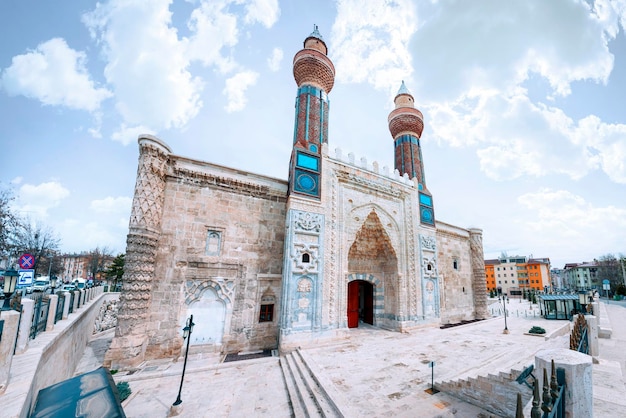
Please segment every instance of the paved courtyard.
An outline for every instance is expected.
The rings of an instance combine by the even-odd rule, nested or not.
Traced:
[[[545,328],[548,334],[557,333],[566,321],[549,321],[533,316],[526,302],[511,301],[507,324],[510,334],[503,334],[504,320],[502,316],[466,325],[445,329],[426,327],[407,333],[398,333],[367,326],[351,330],[345,340],[324,346],[303,350],[304,355],[334,387],[349,407],[344,413],[349,417],[483,417],[494,416],[479,408],[442,392],[432,396],[424,391],[430,387],[433,372],[428,363],[434,362],[434,381],[522,368],[534,363],[534,353],[545,348],[568,348],[569,335],[546,339],[525,334],[534,324]],[[189,356],[182,392],[180,417],[290,417],[291,409],[278,358],[270,357],[220,364],[220,357]],[[613,328],[612,339],[600,339],[600,354],[598,364],[594,364],[594,417],[622,417],[626,408],[626,392],[622,375],[626,367],[626,308],[613,304],[601,304],[601,311]],[[116,379],[129,382],[133,394],[122,404],[129,418],[167,416],[179,390],[183,362],[157,361],[146,363],[137,371],[129,375],[116,375]],[[111,336],[110,332],[93,339],[76,373],[92,370],[99,366]],[[492,307],[497,314],[497,303]]]

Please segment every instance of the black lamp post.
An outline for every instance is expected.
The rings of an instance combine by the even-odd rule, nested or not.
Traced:
[[[55,276],[53,276],[51,277],[50,278],[51,294],[54,294],[57,282],[57,277]]]
[[[187,340],[186,349],[181,380],[178,395],[176,400],[173,404],[174,407],[182,403],[181,396],[182,389],[184,378],[187,360],[189,348],[190,339],[194,324],[193,321],[193,315],[190,315],[187,321],[186,325],[183,329],[183,338]]]
[[[4,296],[4,303],[1,310],[10,310],[10,299],[15,291],[18,279],[19,273],[15,269],[11,268],[11,269],[5,271],[4,276],[4,286],[3,290]]]
[[[504,310],[505,327],[503,331],[503,334],[509,334],[509,332],[507,324],[507,313],[506,304],[508,300],[508,298],[506,294],[503,294],[501,299],[499,296],[498,300],[502,303]]]

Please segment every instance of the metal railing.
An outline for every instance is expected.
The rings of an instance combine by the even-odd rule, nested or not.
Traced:
[[[543,368],[543,392],[540,397],[537,379],[534,380],[533,387],[533,396],[531,412],[531,418],[565,418],[565,370],[561,368],[555,369],[554,359],[551,362],[551,377],[548,383],[547,370]],[[515,418],[524,418],[522,399],[521,393],[518,392]]]
[[[35,339],[38,333],[45,331],[47,323],[48,314],[49,308],[49,299],[42,294],[38,296],[33,298],[34,302],[34,306],[31,329],[30,332],[30,339]]]
[[[75,296],[75,292],[71,291],[73,292],[69,292],[70,294],[69,311],[69,313],[73,313],[73,309]]]
[[[588,329],[587,322],[583,314],[578,314],[575,321],[574,326],[570,335],[570,349],[576,351],[586,354],[589,354],[588,333]]]
[[[63,310],[64,306],[65,296],[63,292],[58,292],[57,295],[58,296],[56,309],[54,321],[55,325],[58,321],[62,320],[63,314]]]

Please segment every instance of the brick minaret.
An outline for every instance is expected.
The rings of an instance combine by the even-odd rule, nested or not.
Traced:
[[[417,179],[419,189],[420,219],[423,224],[434,225],[434,216],[432,196],[426,187],[423,162],[420,144],[420,139],[424,126],[422,113],[414,105],[414,99],[402,80],[401,86],[394,100],[395,108],[388,116],[389,129],[394,139],[394,148],[395,152],[394,165],[401,175],[407,174],[411,178]]]
[[[327,48],[315,25],[314,31],[304,40],[304,48],[295,55],[293,62],[293,72],[298,88],[295,106],[296,110],[294,131],[293,148],[290,166],[290,193],[295,193],[316,198],[320,198],[321,149],[323,144],[328,142],[328,123],[329,103],[327,94],[331,91],[334,84],[335,69],[331,61],[327,56]]]

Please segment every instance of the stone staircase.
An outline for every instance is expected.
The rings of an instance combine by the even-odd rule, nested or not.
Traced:
[[[486,375],[467,376],[460,378],[446,381],[436,382],[435,387],[441,391],[503,417],[512,416],[510,411],[515,411],[518,393],[522,393],[522,404],[525,405],[532,399],[532,390],[527,386],[516,381],[524,369],[513,368],[508,371],[501,371],[496,374],[487,373]],[[527,378],[528,382],[532,385],[532,378]]]
[[[280,358],[280,363],[291,404],[294,418],[309,417],[344,417],[340,405],[342,396],[334,390],[332,383],[327,382],[310,358],[298,349]]]

